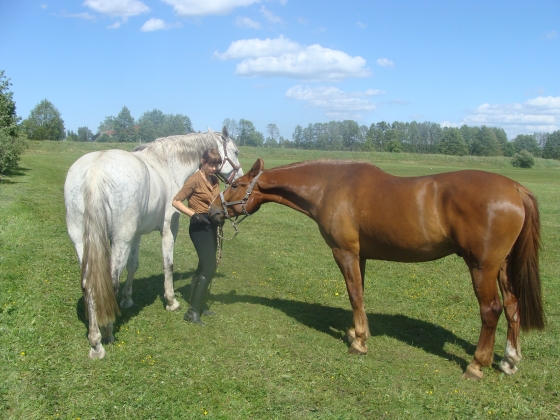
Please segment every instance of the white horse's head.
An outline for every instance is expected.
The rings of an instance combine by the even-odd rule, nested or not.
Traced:
[[[243,171],[240,163],[238,159],[239,150],[233,139],[229,135],[227,128],[224,125],[222,133],[216,135],[215,137],[218,144],[217,150],[218,149],[222,158],[222,164],[216,174],[224,183],[229,184],[239,177],[243,175]],[[207,130],[212,133],[211,129]]]

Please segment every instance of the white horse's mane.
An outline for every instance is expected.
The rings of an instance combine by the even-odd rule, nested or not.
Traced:
[[[198,161],[203,153],[199,152],[207,149],[216,148],[216,136],[221,136],[221,133],[215,132],[209,132],[205,133],[192,133],[184,135],[178,135],[160,138],[157,139],[152,142],[138,146],[132,150],[133,153],[142,152],[156,156],[159,160],[166,161],[176,159],[185,164],[190,164]]]

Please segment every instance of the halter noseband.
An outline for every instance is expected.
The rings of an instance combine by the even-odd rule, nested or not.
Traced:
[[[254,177],[251,183],[247,189],[244,197],[240,200],[228,202],[224,199],[223,191],[219,194],[221,201],[223,213],[225,217],[233,223],[235,228],[235,224],[231,217],[229,217],[227,207],[236,205],[241,204],[244,217],[237,223],[241,223],[244,219],[250,215],[246,210],[245,205],[249,198],[252,193],[253,189],[262,173],[262,170]]]
[[[221,181],[228,185],[230,185],[233,180],[239,171],[242,165],[236,166],[228,155],[227,145],[227,141],[222,135],[222,144],[224,151],[224,158],[221,165],[218,170],[215,174]],[[220,172],[226,163],[227,162],[232,166],[233,170],[227,180]]]

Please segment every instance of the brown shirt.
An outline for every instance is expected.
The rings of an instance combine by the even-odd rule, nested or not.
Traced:
[[[220,192],[219,180],[213,174],[211,177],[212,183],[208,182],[204,174],[199,170],[190,176],[174,198],[174,200],[178,200],[182,202],[186,199],[188,200],[188,206],[197,213],[208,213],[210,204]]]

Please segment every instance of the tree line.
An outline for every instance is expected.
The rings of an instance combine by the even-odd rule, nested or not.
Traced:
[[[297,124],[289,140],[283,137],[275,123],[268,124],[266,128],[267,137],[257,130],[252,122],[246,119],[237,120],[226,118],[222,123],[240,146],[349,151],[364,151],[421,153],[432,154],[515,157],[520,166],[525,166],[523,162],[536,157],[551,159],[560,159],[560,130],[549,133],[520,134],[510,142],[503,128],[480,126],[443,127],[437,123],[427,122],[377,122],[368,126],[349,120],[310,124],[304,128]],[[22,121],[17,115],[10,81],[4,75],[4,71],[0,71],[0,174],[15,168],[26,146],[26,140],[55,140],[111,142],[151,142],[157,138],[194,132],[190,117],[180,114],[166,114],[156,109],[143,113],[136,121],[125,105],[117,116],[107,116],[100,124],[95,134],[86,126],[78,128],[77,132],[65,130],[64,122],[58,109],[47,99],[42,100],[30,113],[29,117]]]
[[[383,121],[366,126],[351,120],[309,124],[306,128],[297,125],[290,140],[281,136],[276,124],[267,124],[267,137],[256,131],[252,122],[242,119],[238,122],[227,118],[224,122],[230,133],[235,133],[237,143],[242,146],[267,147],[277,147],[303,149],[347,151],[358,151],[399,152],[433,154],[485,156],[504,156],[511,157],[524,150],[529,152],[532,156],[553,159],[560,159],[560,131],[549,133],[520,134],[510,142],[503,128],[480,126],[443,127],[437,123],[427,122],[394,122],[390,124]]]

